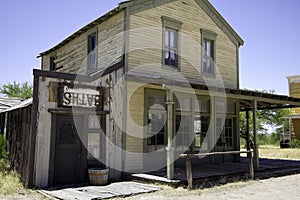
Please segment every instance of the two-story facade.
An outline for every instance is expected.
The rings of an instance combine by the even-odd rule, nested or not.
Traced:
[[[133,0],[120,3],[117,7],[79,30],[52,48],[40,54],[42,71],[35,70],[35,98],[33,107],[37,114],[33,117],[37,122],[33,127],[33,151],[36,155],[30,159],[33,166],[31,173],[33,185],[41,187],[79,182],[85,182],[87,178],[87,167],[101,165],[110,168],[110,179],[121,179],[122,172],[154,171],[167,166],[171,169],[184,163],[178,156],[186,151],[190,153],[220,151],[232,151],[240,149],[239,112],[246,110],[283,107],[291,104],[292,100],[287,97],[283,99],[278,96],[239,90],[239,48],[244,43],[242,39],[207,0]],[[195,164],[207,163],[238,162],[239,156],[228,155],[203,158],[195,161]]]

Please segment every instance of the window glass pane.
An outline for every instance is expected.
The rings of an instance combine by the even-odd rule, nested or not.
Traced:
[[[165,31],[165,38],[164,39],[165,43],[165,47],[169,47],[169,31],[167,28]]]
[[[157,96],[156,101],[156,109],[161,110],[165,110],[165,97],[163,96]]]
[[[166,65],[170,65],[169,58],[170,60],[170,54],[169,50],[164,50],[164,64]]]
[[[148,152],[159,150],[161,147],[162,149],[161,145],[164,145],[164,137],[165,133],[164,132],[164,128],[166,121],[165,100],[165,96],[161,95],[151,95],[149,96],[148,97],[148,105],[151,106],[148,110],[148,124],[147,143],[148,147],[147,148]]]
[[[206,39],[204,39],[203,44],[203,59],[202,63],[203,67],[203,72],[209,73],[213,74],[215,70],[213,69],[215,68],[214,61],[214,41]]]
[[[101,128],[100,123],[100,116],[98,115],[89,115],[88,120],[88,128],[91,129],[99,129]]]
[[[164,51],[163,55],[164,59],[164,63],[165,65],[174,66],[176,67],[177,65],[177,53],[178,39],[177,34],[179,33],[175,30],[172,30],[167,28],[165,29],[164,30]]]
[[[201,109],[201,100],[197,99],[195,101],[194,110],[195,112],[200,113]]]
[[[100,160],[100,133],[88,133],[88,151],[89,151],[88,155],[88,159],[95,159]]]
[[[211,41],[205,41],[206,45],[204,46],[206,47],[205,52],[205,56],[206,54],[209,58],[211,55]]]
[[[224,114],[225,112],[225,102],[216,102],[216,112],[220,114]]]
[[[209,113],[210,111],[210,101],[206,99],[207,100],[203,100],[201,101],[202,105],[201,103],[202,108],[201,106],[201,111],[205,113]]]
[[[188,98],[184,98],[182,102],[183,107],[183,111],[191,111],[191,99]]]
[[[191,99],[189,98],[178,98],[180,99],[176,99],[176,110],[179,111],[187,111],[185,112],[191,111]]]
[[[233,102],[227,102],[227,113],[230,114],[236,114],[236,104]]]
[[[171,30],[173,31],[170,31],[170,47],[172,48],[176,47],[176,42],[175,31]]]
[[[148,108],[153,108],[151,107],[155,105],[155,97],[153,96],[149,96],[148,99]]]

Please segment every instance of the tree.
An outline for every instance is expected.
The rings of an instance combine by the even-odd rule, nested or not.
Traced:
[[[16,98],[27,99],[32,97],[33,95],[33,87],[30,83],[26,82],[21,84],[15,81],[12,83],[2,84],[4,85],[0,86],[0,93],[5,95],[10,98]]]
[[[276,143],[278,142],[280,137],[279,136],[280,132],[282,132],[282,128],[278,129],[275,128],[278,127],[282,127],[283,124],[284,126],[284,130],[285,132],[289,130],[289,121],[282,118],[285,117],[289,116],[289,109],[273,109],[271,110],[261,110],[257,111],[257,132],[261,134],[265,134],[267,131],[266,124],[272,127],[277,131],[268,136],[267,138],[265,135],[259,136],[259,139],[269,140],[270,143]],[[240,115],[240,128],[241,136],[242,138],[246,138],[247,123],[246,120],[246,112],[241,112]],[[252,137],[253,123],[252,112],[249,112],[249,124],[250,138]],[[272,90],[268,91],[259,91],[262,92],[267,93],[271,93],[271,94],[275,93],[275,90]]]

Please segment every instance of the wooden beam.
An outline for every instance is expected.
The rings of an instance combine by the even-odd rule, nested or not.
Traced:
[[[254,173],[253,160],[252,151],[248,152],[247,154],[249,161],[249,174],[251,179],[254,179]]]
[[[255,100],[251,103],[253,103],[252,109],[253,115],[253,130],[254,142],[253,146],[254,154],[254,166],[255,168],[259,168],[259,154],[258,149],[257,132],[257,125],[256,121],[257,115],[257,101]]]
[[[246,133],[246,140],[247,150],[249,151],[251,149],[250,144],[250,124],[249,119],[250,121],[249,117],[250,119],[249,112],[247,109],[246,114],[246,123],[247,125],[246,130],[247,128]]]
[[[187,179],[188,185],[188,189],[192,189],[193,187],[193,183],[192,172],[191,161],[188,155],[186,158],[186,169]]]
[[[214,152],[206,153],[190,154],[180,154],[180,158],[188,158],[186,157],[192,158],[196,158],[208,156],[217,155],[226,155],[237,154],[248,153],[251,151],[227,151],[223,152]]]
[[[164,85],[164,88],[167,89],[167,102],[166,100],[167,108],[167,135],[168,141],[166,150],[167,152],[167,179],[172,180],[170,179],[174,179],[174,153],[175,149],[173,143],[173,107],[174,103],[173,96],[173,92],[168,87]]]
[[[224,155],[229,155],[236,154],[247,153],[247,154],[249,161],[249,175],[253,180],[254,178],[254,172],[253,161],[253,157],[252,155],[253,151],[251,150],[247,151],[236,151],[218,152],[205,153],[191,154],[181,154],[180,157],[186,159],[186,171],[187,177],[188,189],[192,189],[193,187],[192,168],[191,163],[191,159],[194,158],[200,158],[205,156]]]

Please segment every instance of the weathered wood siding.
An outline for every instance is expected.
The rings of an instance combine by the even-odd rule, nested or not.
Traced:
[[[237,47],[232,41],[194,0],[180,0],[143,11],[134,13],[130,15],[130,25],[131,33],[129,39],[128,71],[133,71],[138,67],[144,66],[141,70],[145,74],[163,77],[175,78],[181,80],[185,80],[177,74],[181,74],[189,81],[205,84],[205,79],[201,72],[201,33],[200,29],[204,29],[213,32],[217,35],[216,42],[216,63],[223,80],[225,86],[231,88],[238,88],[238,55]],[[162,21],[161,16],[166,16],[175,20],[182,22],[181,33],[181,41],[179,45],[181,49],[181,68],[179,73],[175,70],[162,68]]]
[[[1,113],[1,115],[7,114],[6,135],[8,142],[8,158],[10,165],[11,169],[16,171],[20,176],[24,185],[28,177],[28,158],[30,150],[29,147],[30,136],[31,126],[31,110],[32,106],[30,104],[29,106],[10,111],[6,113]]]
[[[300,98],[300,82],[291,82],[289,85],[289,96],[297,98]],[[300,114],[300,108],[292,108],[291,110],[291,114]]]
[[[125,147],[124,167],[125,171],[129,171],[142,170],[143,168],[143,162],[144,144],[145,146],[144,140],[145,132],[144,128],[145,124],[144,125],[145,111],[144,104],[145,90],[146,88],[157,89],[162,89],[161,86],[157,86],[148,84],[144,84],[133,82],[127,81],[127,115]]]
[[[97,68],[100,69],[110,66],[121,61],[123,52],[123,41],[124,19],[124,10],[97,25],[85,32],[57,50],[42,57],[42,70],[50,70],[50,57],[56,54],[56,67],[61,68],[59,67],[64,66],[60,69],[56,71],[61,72],[79,74],[86,74],[87,72],[87,39],[90,34],[97,32],[97,42],[98,46],[97,51]]]
[[[298,80],[293,80],[289,82],[289,96],[297,98],[300,98],[300,84],[299,80]],[[292,119],[290,129],[291,129],[292,139],[300,139],[300,120],[298,119]],[[291,111],[291,115],[299,115],[300,113],[300,108],[291,108],[290,111]],[[300,77],[298,78],[299,79]]]

